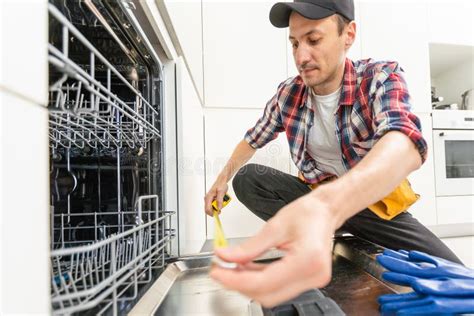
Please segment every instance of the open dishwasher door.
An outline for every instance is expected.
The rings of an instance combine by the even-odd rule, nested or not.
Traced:
[[[381,281],[382,267],[376,263],[375,256],[383,251],[383,248],[369,242],[350,236],[335,238],[333,253],[333,276],[330,284],[323,289],[308,291],[296,298],[271,309],[264,309],[259,304],[240,294],[223,288],[208,276],[211,260],[210,254],[198,256],[181,258],[169,265],[161,276],[133,309],[129,315],[250,315],[254,316],[285,315],[375,315],[379,314],[377,299],[378,295],[402,292],[410,289],[387,284]],[[267,262],[279,259],[284,254],[274,249],[257,260],[261,262]]]

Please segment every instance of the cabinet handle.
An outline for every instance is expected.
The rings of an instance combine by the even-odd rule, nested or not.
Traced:
[[[444,132],[440,132],[439,135],[439,136],[443,137],[441,136],[445,136],[445,133]]]

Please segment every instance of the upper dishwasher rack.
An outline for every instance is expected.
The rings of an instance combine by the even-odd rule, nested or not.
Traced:
[[[63,16],[55,6],[50,6],[50,16],[58,21],[62,26],[62,45],[60,49],[51,44],[48,45],[50,65],[60,72],[61,77],[49,86],[50,99],[49,106],[50,120],[50,129],[49,133],[51,148],[83,148],[87,146],[93,148],[146,148],[148,142],[152,139],[161,137],[157,125],[159,118],[159,113],[138,91],[136,81],[129,82],[81,33],[78,29]],[[87,51],[89,58],[87,65],[79,65],[69,57],[69,51],[72,44],[77,45],[82,45]],[[119,84],[121,88],[129,97],[125,100],[112,91],[112,83]],[[101,81],[96,77],[96,68],[107,74]],[[71,45],[70,38],[71,34],[75,40]]]

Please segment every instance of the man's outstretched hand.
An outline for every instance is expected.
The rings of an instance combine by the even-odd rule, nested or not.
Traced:
[[[214,265],[211,270],[210,276],[227,288],[238,292],[257,301],[265,307],[271,307],[288,300],[309,289],[323,287],[329,283],[331,278],[332,250],[332,237],[336,229],[336,221],[328,207],[309,194],[292,202],[280,210],[273,218],[269,220],[257,235],[251,238],[239,246],[219,249],[214,253],[224,261],[238,263],[238,269],[227,269]],[[281,259],[268,264],[259,264],[252,261],[273,247],[285,251],[285,256]]]

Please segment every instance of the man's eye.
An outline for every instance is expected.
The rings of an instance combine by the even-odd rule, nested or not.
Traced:
[[[309,40],[309,44],[313,46],[318,44],[320,40],[319,39],[317,40]]]
[[[297,43],[292,43],[292,48],[295,49],[299,46],[298,45]]]

